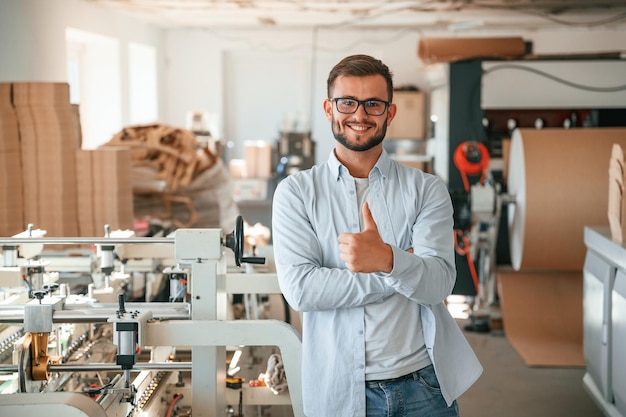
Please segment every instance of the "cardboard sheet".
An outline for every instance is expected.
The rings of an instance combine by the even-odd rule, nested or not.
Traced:
[[[624,199],[623,193],[624,189],[624,155],[622,147],[618,144],[614,144],[609,165],[609,184],[608,207],[608,216],[612,239],[617,242],[622,242],[623,240],[626,223],[622,216],[622,207]]]
[[[11,107],[12,105],[11,99],[12,83],[0,82],[0,108],[5,107]]]
[[[15,82],[13,85],[13,105],[18,106],[43,106],[47,107],[55,105],[70,106],[70,101],[69,84],[64,82]]]
[[[582,282],[582,271],[569,272],[549,271],[526,272],[509,269],[500,269],[497,275],[504,331],[508,341],[528,366],[565,367],[584,367],[583,342]]]
[[[586,250],[583,239],[584,226],[608,226],[608,170],[613,144],[619,144],[626,149],[626,128],[549,129],[518,129],[514,131],[511,144],[508,171],[508,192],[515,197],[515,204],[509,205],[509,235],[512,266],[517,270],[541,270],[582,271]]]

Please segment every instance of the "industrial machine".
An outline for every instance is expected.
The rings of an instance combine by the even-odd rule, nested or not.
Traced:
[[[626,315],[626,244],[613,241],[608,227],[585,227],[584,239],[587,249],[583,274],[583,325],[584,335],[583,344],[586,367],[586,372],[583,380],[584,386],[607,417],[626,417],[626,350],[626,327],[623,322]]]
[[[281,132],[279,139],[276,141],[274,154],[277,179],[281,179],[298,171],[310,168],[315,164],[315,142],[311,137],[309,132]]]
[[[462,179],[463,189],[454,189],[450,191],[454,207],[455,249],[457,256],[457,269],[469,271],[473,288],[460,290],[462,294],[470,294],[469,330],[486,332],[494,327],[493,323],[501,320],[501,315],[497,309],[496,266],[496,250],[503,206],[514,203],[514,197],[503,192],[499,183],[493,180],[489,171],[490,160],[487,148],[480,142],[468,141],[460,144],[454,153],[454,163]]]
[[[238,268],[243,264],[262,264],[265,258],[244,255],[243,219],[239,217],[232,233],[226,234],[220,229],[178,229],[168,238],[140,238],[112,233],[102,238],[47,238],[30,230],[22,234],[2,239],[3,265],[0,269],[0,284],[4,298],[0,303],[0,406],[3,415],[96,416],[186,415],[216,417],[242,415],[245,408],[277,405],[289,408],[289,415],[303,416],[300,382],[301,342],[299,333],[285,321],[273,319],[235,320],[229,318],[229,294],[280,294],[275,273],[241,273]],[[240,358],[243,349],[264,346],[278,350],[289,390],[276,391],[267,386],[254,387],[236,374],[239,367],[234,362]],[[169,288],[168,301],[128,301],[128,278],[130,260],[139,262],[147,271],[154,262],[160,266],[156,272]],[[56,259],[48,261],[41,249],[49,245],[58,246],[96,245],[99,266],[93,267],[94,260],[60,262]],[[74,294],[58,269],[68,271],[70,265],[89,264],[96,276],[103,277],[84,294]],[[224,248],[231,248],[235,265],[229,265],[230,258]],[[255,361],[264,371],[263,360]],[[115,281],[127,283],[116,286]]]

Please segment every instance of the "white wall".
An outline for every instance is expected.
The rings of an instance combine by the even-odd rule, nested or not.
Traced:
[[[27,0],[21,1],[1,0],[0,5],[0,56],[2,56],[2,65],[0,65],[0,81],[65,81],[66,73],[64,58],[60,60],[60,55],[64,55],[65,47],[65,28],[60,26],[62,19],[59,15],[60,8],[54,6],[58,1],[45,1]]]
[[[626,60],[624,61],[567,61],[529,62],[517,61],[509,63],[497,62],[484,63],[483,68],[487,71],[483,78],[483,91],[482,104],[484,109],[505,108],[587,108],[624,107],[626,103],[626,89],[610,91],[615,86],[626,86]],[[541,74],[547,74],[559,80],[549,78]]]
[[[590,91],[561,83],[526,69],[537,70],[562,80],[582,86],[607,88],[626,85],[626,60],[564,60],[541,62],[518,61],[508,62],[504,61],[484,63],[483,67],[487,72],[483,77],[482,108],[577,108],[626,107],[626,88],[619,91]],[[533,41],[536,54],[573,54],[581,52],[599,53],[610,51],[626,51],[626,31],[606,30],[562,30],[530,33],[524,37]]]

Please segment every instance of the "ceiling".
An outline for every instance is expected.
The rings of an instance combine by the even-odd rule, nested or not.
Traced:
[[[410,28],[420,30],[468,31],[472,29],[517,29],[529,30],[568,26],[589,27],[626,26],[626,0],[83,0],[90,3],[118,10],[166,27],[215,29],[302,28],[320,27],[383,28]]]

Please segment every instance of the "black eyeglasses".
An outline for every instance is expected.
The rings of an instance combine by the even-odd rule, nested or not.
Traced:
[[[336,102],[335,103],[337,111],[344,114],[351,114],[355,113],[361,104],[366,113],[373,116],[379,116],[385,113],[390,103],[386,101],[373,99],[363,100],[358,100],[351,98],[334,98],[329,100]]]

